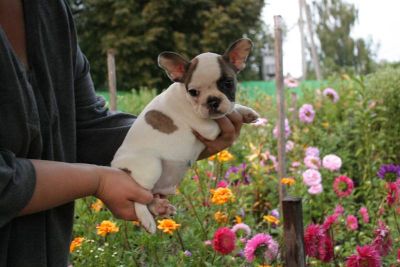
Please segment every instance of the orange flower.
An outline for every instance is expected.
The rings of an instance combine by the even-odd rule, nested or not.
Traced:
[[[180,224],[177,224],[174,220],[170,219],[164,219],[162,220],[158,220],[159,225],[157,227],[158,229],[163,230],[164,233],[171,234],[181,226]]]
[[[242,218],[239,216],[235,216],[236,225],[237,224],[242,223]]]
[[[75,251],[75,249],[81,246],[83,241],[84,241],[84,238],[82,237],[75,237],[72,241],[70,245],[70,252],[73,253],[71,252]]]
[[[135,220],[131,222],[133,223],[132,224],[136,226],[140,226],[140,221]]]
[[[217,211],[214,215],[214,219],[219,223],[226,223],[228,219],[228,218],[227,214],[223,212]]]
[[[295,184],[295,179],[293,178],[288,177],[290,178],[283,178],[281,179],[281,183],[287,185],[291,186],[291,185]]]
[[[268,216],[263,216],[263,219],[268,222],[274,224],[278,225],[280,223],[279,219],[274,216],[270,215],[266,215]]]
[[[231,154],[226,150],[224,150],[220,152],[215,155],[212,156],[207,159],[212,160],[216,159],[220,162],[226,162],[232,160],[234,158],[232,154]]]
[[[96,212],[98,212],[102,209],[104,205],[102,201],[99,199],[97,199],[95,203],[91,204],[91,209]]]
[[[119,231],[119,227],[116,226],[116,224],[108,220],[103,220],[101,224],[96,227],[97,229],[97,234],[103,236],[104,238],[107,234],[111,233],[115,233]]]
[[[234,200],[234,196],[232,192],[229,188],[224,187],[220,187],[215,190],[211,190],[211,192],[213,195],[211,201],[211,202],[215,204],[220,205],[224,204],[229,201],[233,202]]]

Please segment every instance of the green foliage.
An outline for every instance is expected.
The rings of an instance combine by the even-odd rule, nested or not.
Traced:
[[[286,108],[291,133],[287,139],[294,142],[293,149],[287,151],[287,176],[294,178],[295,184],[287,187],[289,195],[302,197],[304,226],[323,223],[327,216],[333,214],[338,203],[343,206],[344,212],[332,226],[329,232],[333,239],[335,258],[329,264],[307,256],[307,265],[312,266],[345,266],[346,258],[355,253],[357,245],[369,245],[375,237],[375,230],[380,219],[389,226],[394,246],[383,259],[383,267],[396,262],[396,255],[400,233],[397,210],[400,206],[400,198],[393,206],[386,203],[387,181],[376,178],[376,172],[381,164],[399,163],[399,135],[400,101],[398,93],[400,84],[400,70],[389,68],[363,78],[351,78],[344,76],[321,85],[321,89],[328,87],[334,88],[341,98],[335,103],[320,90],[303,87],[303,94],[294,107],[291,103]],[[277,118],[274,98],[260,91],[252,92],[239,88],[238,102],[255,108],[268,122],[260,126],[244,125],[239,138],[229,150],[234,157],[225,161],[213,159],[198,161],[191,169],[179,187],[177,194],[169,199],[177,207],[178,213],[172,219],[182,226],[170,236],[159,231],[154,235],[149,235],[141,228],[129,222],[113,219],[112,214],[105,208],[96,212],[90,208],[96,199],[88,198],[78,201],[76,212],[77,218],[74,229],[74,236],[84,236],[85,242],[71,253],[72,262],[75,266],[255,266],[259,264],[282,265],[282,258],[270,262],[260,253],[251,265],[244,258],[237,255],[246,246],[239,238],[246,237],[239,231],[235,251],[225,256],[214,251],[212,247],[203,242],[211,240],[216,230],[221,226],[232,227],[240,219],[252,228],[251,237],[258,233],[268,233],[283,246],[282,216],[280,225],[269,224],[263,217],[279,207],[278,188],[280,184],[276,168],[277,141],[273,133]],[[309,146],[319,147],[321,159],[330,153],[340,157],[343,163],[340,170],[331,171],[321,166],[323,193],[315,195],[308,193],[308,188],[303,182],[303,173],[308,167],[304,164],[305,150]],[[155,91],[144,90],[123,96],[119,108],[136,114],[155,95]],[[220,180],[227,180],[236,200],[219,206],[211,201],[212,191]],[[348,197],[340,197],[334,192],[333,181],[340,175],[346,175],[354,181],[354,191]],[[96,226],[103,220],[114,220],[120,228],[118,233],[110,234],[104,238],[96,235]],[[305,103],[314,105],[315,117],[311,124],[299,120],[298,109]],[[358,217],[358,230],[351,230],[347,227],[346,218],[349,214]],[[361,207],[368,207],[370,222],[364,222],[359,212]],[[224,213],[226,219],[218,221],[215,217],[216,212]],[[227,173],[233,166],[241,167],[240,171]],[[290,103],[291,89],[287,89],[287,103]],[[191,252],[191,256],[184,253],[186,249]]]
[[[267,37],[266,29],[260,19],[261,10],[264,4],[264,0],[248,0],[244,1],[234,0],[221,0],[217,1],[207,0],[171,0],[165,1],[153,0],[145,1],[123,0],[118,1],[106,0],[88,0],[79,5],[73,5],[79,12],[75,15],[81,47],[91,63],[92,75],[96,85],[102,86],[106,85],[106,49],[113,48],[116,52],[117,84],[123,90],[145,86],[160,90],[166,87],[169,82],[165,74],[157,65],[157,55],[163,51],[175,51],[185,56],[189,59],[200,53],[208,51],[219,53],[223,53],[230,43],[244,36],[251,38],[255,45],[253,54],[249,60],[249,65],[253,66],[243,73],[243,78],[261,78],[261,70],[256,66],[261,66],[261,49],[265,44]]]
[[[316,28],[316,32],[320,43],[320,56],[322,61],[325,74],[342,73],[367,74],[373,71],[374,64],[372,59],[373,53],[371,40],[365,40],[361,38],[355,39],[350,36],[351,31],[358,17],[358,12],[354,5],[340,0],[324,0],[313,3],[318,15],[318,20]]]

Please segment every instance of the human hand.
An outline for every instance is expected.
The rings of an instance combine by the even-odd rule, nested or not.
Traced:
[[[103,201],[104,204],[108,207],[115,217],[126,220],[137,220],[137,216],[135,212],[134,201],[145,205],[153,201],[153,195],[147,190],[146,190],[136,183],[129,174],[119,169],[115,168],[96,166],[96,171],[99,176],[99,183],[96,191],[95,196]]]
[[[232,145],[237,138],[240,134],[240,132],[243,122],[243,116],[235,110],[227,115],[221,118],[215,120],[219,126],[221,131],[219,136],[214,140],[209,140],[205,138],[198,133],[194,132],[195,135],[206,147],[200,154],[198,159],[203,159],[215,154]]]

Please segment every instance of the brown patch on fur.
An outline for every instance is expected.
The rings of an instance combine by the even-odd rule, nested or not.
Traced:
[[[157,110],[149,110],[145,115],[145,121],[155,129],[163,133],[169,134],[172,133],[178,129],[171,118],[163,113]]]

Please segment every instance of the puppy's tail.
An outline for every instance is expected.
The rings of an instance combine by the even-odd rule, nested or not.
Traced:
[[[147,206],[139,203],[135,203],[135,211],[138,218],[143,226],[149,233],[154,234],[156,231],[156,224],[154,219]]]

